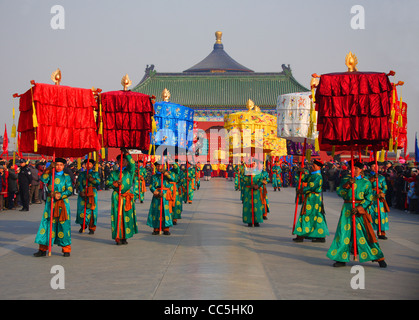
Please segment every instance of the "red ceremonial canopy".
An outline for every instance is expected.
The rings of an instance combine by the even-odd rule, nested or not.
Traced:
[[[150,135],[152,128],[152,119],[154,112],[152,101],[150,96],[142,93],[127,91],[113,91],[102,93],[101,95],[103,126],[103,146],[119,148],[123,147],[131,149],[148,150],[150,143]]]
[[[340,149],[350,146],[373,146],[377,148],[387,148],[390,135],[390,127],[389,120],[391,108],[391,102],[392,86],[386,74],[375,72],[345,72],[341,73],[333,73],[321,75],[315,97],[317,103],[319,140],[321,150],[326,150],[334,146]]]
[[[20,96],[20,114],[18,126],[18,131],[21,132],[20,147],[21,152],[47,155],[59,157],[80,157],[85,155],[90,152],[99,150],[100,147],[94,115],[94,110],[98,106],[90,89],[75,88],[66,86],[36,83],[32,88]],[[36,116],[33,115],[34,108]]]

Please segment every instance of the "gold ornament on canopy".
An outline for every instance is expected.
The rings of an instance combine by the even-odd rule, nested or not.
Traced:
[[[170,91],[166,88],[162,91],[161,97],[163,101],[168,102],[170,101],[170,97],[171,97]]]
[[[61,79],[62,79],[61,75],[61,71],[58,67],[51,75],[51,79],[56,85],[60,85]]]
[[[351,72],[358,71],[357,67],[355,66],[358,64],[358,60],[356,56],[351,51],[346,55],[345,59],[345,63],[348,68],[348,72]]]
[[[123,90],[126,91],[128,90],[128,87],[132,85],[132,81],[129,78],[128,74],[126,74],[121,80],[121,85],[123,86]]]

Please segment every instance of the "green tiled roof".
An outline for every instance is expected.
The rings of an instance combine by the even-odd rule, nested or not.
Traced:
[[[170,91],[171,95],[170,101],[189,107],[196,109],[209,108],[221,109],[226,108],[244,108],[248,99],[254,100],[252,101],[261,108],[276,108],[278,95],[295,92],[310,91],[297,82],[293,77],[289,66],[282,65],[283,71],[275,73],[258,73],[254,72],[244,73],[194,73],[190,72],[176,73],[159,73],[154,70],[153,64],[150,68],[147,65],[146,73],[142,81],[131,90],[134,91],[156,96],[158,101],[160,100],[162,91],[166,88]]]

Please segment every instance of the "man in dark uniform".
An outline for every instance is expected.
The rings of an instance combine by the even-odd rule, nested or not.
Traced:
[[[21,159],[20,162],[20,170],[18,174],[18,176],[19,192],[22,204],[22,209],[19,211],[29,211],[29,191],[32,181],[32,175],[30,170],[28,167],[25,159]]]
[[[212,169],[211,165],[208,160],[207,163],[208,164],[205,164],[203,168],[204,174],[204,179],[205,181],[209,181],[211,179],[211,175]]]
[[[18,175],[16,171],[16,165],[13,165],[13,160],[10,160],[10,161],[7,167],[8,169],[8,175],[7,180],[8,188],[7,186],[8,194],[8,209],[11,210],[15,210],[15,197],[18,191],[18,184],[17,186]]]
[[[234,168],[232,162],[230,161],[227,167],[228,180],[231,181],[233,180],[234,176]]]

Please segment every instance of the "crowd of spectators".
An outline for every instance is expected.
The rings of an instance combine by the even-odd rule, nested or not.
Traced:
[[[46,168],[50,165],[51,161],[41,160],[33,160],[19,159],[15,160],[15,165],[12,160],[0,159],[0,211],[9,210],[29,211],[29,206],[35,204],[40,204],[45,203],[47,196],[47,190],[40,178]],[[118,168],[118,164],[113,162],[103,162],[98,163],[97,169],[100,175],[101,183],[97,190],[106,190],[107,187],[105,182],[111,171]],[[86,169],[83,164],[79,165],[76,160],[72,162],[68,160],[63,171],[70,176],[73,184],[74,195],[77,193],[76,181],[79,173]]]

